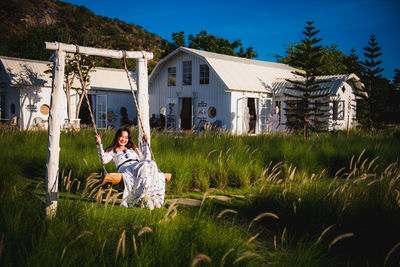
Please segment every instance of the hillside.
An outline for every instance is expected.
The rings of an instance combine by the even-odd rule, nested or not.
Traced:
[[[44,0],[9,0],[3,2],[0,8],[0,34],[2,37],[0,40],[0,55],[42,60],[47,60],[52,52],[44,50],[43,47],[45,41],[57,41],[88,46],[127,50],[148,50],[154,52],[154,60],[148,63],[150,70],[162,56],[166,45],[168,41],[164,40],[158,35],[148,32],[138,25],[126,23],[117,19],[113,19],[101,16],[95,14],[84,6],[78,6],[60,1]],[[121,67],[121,61],[113,59],[109,59],[104,62],[104,66],[115,67]],[[134,63],[130,62],[130,68],[134,68]]]

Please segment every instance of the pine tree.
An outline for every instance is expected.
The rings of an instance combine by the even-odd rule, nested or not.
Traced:
[[[369,46],[362,48],[367,52],[363,53],[366,58],[364,62],[361,62],[363,69],[361,75],[361,79],[364,85],[364,87],[360,90],[356,91],[356,96],[360,99],[357,103],[357,119],[363,127],[369,130],[382,128],[384,122],[385,98],[387,89],[383,85],[381,72],[384,70],[378,66],[382,63],[382,60],[376,59],[383,54],[380,52],[381,48],[376,41],[374,33],[372,34],[368,43]]]
[[[327,126],[326,118],[329,114],[324,110],[329,104],[326,99],[329,94],[321,92],[328,88],[321,88],[320,84],[326,81],[317,78],[322,63],[321,59],[323,52],[322,46],[316,44],[322,40],[314,37],[319,31],[312,26],[314,22],[307,22],[303,32],[305,37],[295,51],[293,55],[293,59],[301,70],[293,72],[299,79],[286,79],[292,84],[286,89],[289,89],[285,96],[291,98],[285,102],[287,106],[286,110],[287,124],[288,128],[294,129],[299,133],[303,133],[305,138],[309,135],[309,130],[316,132],[326,130]]]
[[[361,76],[362,68],[362,66],[360,62],[359,61],[359,56],[355,53],[356,51],[353,47],[350,51],[350,55],[346,56],[345,60],[345,64],[347,69],[347,73],[353,73],[357,75],[359,77]]]

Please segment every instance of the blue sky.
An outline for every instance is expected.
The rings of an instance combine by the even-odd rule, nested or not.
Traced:
[[[378,0],[294,1],[254,0],[240,1],[236,0],[166,1],[146,0],[148,1],[126,0],[63,0],[72,4],[85,6],[96,14],[119,19],[126,22],[142,26],[145,30],[156,34],[167,40],[171,40],[171,33],[183,31],[187,34],[198,34],[202,29],[216,36],[225,38],[231,41],[240,39],[245,48],[252,46],[259,56],[255,59],[275,62],[274,55],[283,55],[285,51],[285,44],[299,41],[303,38],[302,31],[307,21],[314,21],[314,26],[321,32],[316,36],[323,39],[321,45],[337,44],[340,50],[346,54],[354,47],[360,58],[364,59],[362,47],[367,46],[371,34],[375,34],[377,41],[382,48],[383,74],[387,79],[392,79],[394,75],[394,69],[400,69],[400,0]]]

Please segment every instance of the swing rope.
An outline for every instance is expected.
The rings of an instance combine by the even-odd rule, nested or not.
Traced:
[[[90,115],[93,125],[94,130],[96,135],[98,135],[97,127],[95,122],[94,117],[90,103],[87,92],[86,88],[86,84],[85,83],[85,88],[82,88],[84,92],[83,91],[87,103]],[[108,173],[105,167],[104,161],[103,158],[103,153],[101,148],[99,144],[97,147],[100,155],[100,159],[102,166],[102,170],[103,168],[104,175],[107,175]],[[79,77],[81,81],[82,87],[83,85],[83,77],[81,69],[79,60],[76,61],[79,73]],[[79,54],[79,46],[77,45],[75,45],[76,49],[76,53]]]
[[[124,50],[122,51],[123,55],[123,59],[124,67],[128,80],[131,91],[135,105],[137,110],[139,122],[139,124],[143,132],[144,133],[145,133],[142,120],[140,110],[137,101],[134,91],[131,81],[131,77],[130,77],[126,62],[126,51]],[[150,145],[148,140],[146,138],[145,141],[147,144],[149,148],[150,153],[153,160],[156,161]],[[145,53],[142,51],[141,51],[145,60],[147,61],[147,59]]]

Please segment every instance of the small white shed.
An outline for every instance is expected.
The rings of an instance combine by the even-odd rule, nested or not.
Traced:
[[[317,78],[326,82],[320,84],[320,88],[326,88],[325,90],[318,92],[323,95],[328,94],[329,96],[325,99],[320,100],[324,102],[329,102],[328,112],[328,116],[326,119],[328,122],[328,130],[342,130],[347,128],[348,125],[350,129],[356,125],[356,101],[355,90],[361,88],[362,84],[359,78],[354,74],[346,74],[342,75],[320,76]],[[286,106],[285,102],[291,98],[284,95],[286,93],[295,94],[292,90],[286,89],[292,85],[287,81],[283,79],[278,79],[273,83],[274,99],[274,106],[276,106],[278,111],[278,123],[275,131],[282,131],[286,130],[286,116],[284,116]]]
[[[8,57],[0,56],[0,115],[2,123],[9,123],[12,118],[17,118],[19,129],[31,129],[36,127],[47,128],[47,124],[52,86],[51,74],[46,74],[45,71],[49,69],[49,65],[54,64],[50,62]],[[88,94],[98,128],[103,129],[110,127],[119,127],[121,124],[121,120],[131,121],[136,121],[137,115],[126,74],[124,70],[108,68],[96,68],[96,71],[91,73],[91,81],[88,90]],[[71,100],[72,118],[75,118],[77,105],[79,97],[75,90],[72,90]],[[91,123],[87,113],[87,104],[83,103],[80,116],[81,124],[87,123]],[[60,116],[62,121],[67,120],[66,97],[64,93]],[[80,88],[80,84],[77,80],[72,87]],[[136,79],[135,73],[131,72],[132,79]],[[136,84],[134,81],[133,86],[136,91]]]

